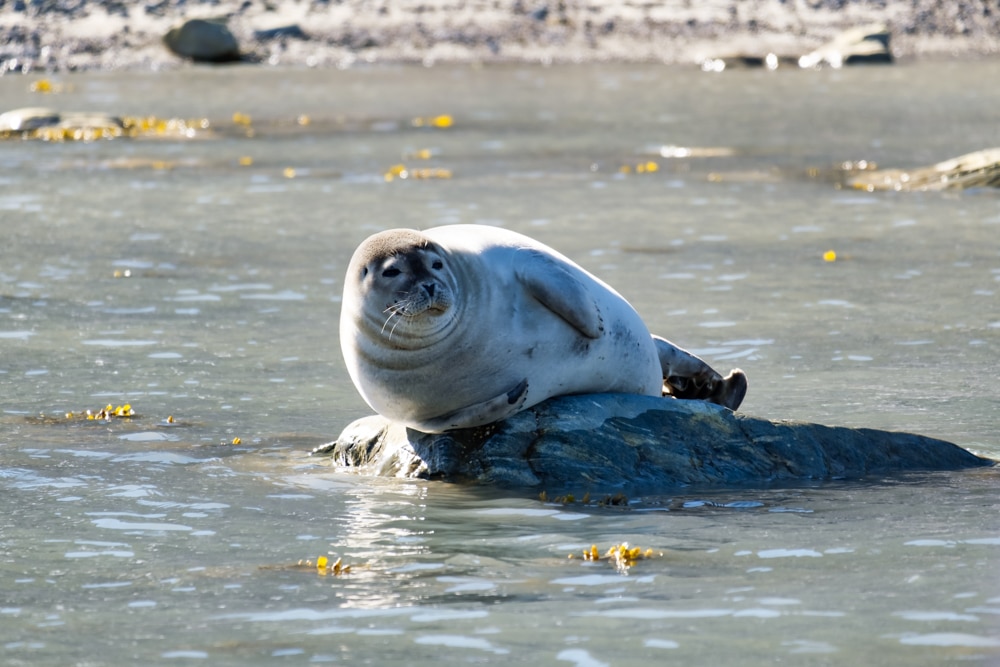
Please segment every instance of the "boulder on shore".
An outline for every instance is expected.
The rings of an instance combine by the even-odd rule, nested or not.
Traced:
[[[756,485],[783,481],[851,478],[902,471],[957,469],[995,464],[951,443],[914,434],[827,426],[803,422],[771,421],[739,414],[706,402],[621,394],[593,394],[553,398],[492,425],[440,434],[423,434],[377,416],[362,418],[347,426],[336,441],[315,449],[313,454],[331,454],[335,465],[355,467],[374,475],[476,482],[504,487],[539,487],[549,490],[584,488],[596,492],[627,488],[651,491],[689,485]]]
[[[168,49],[177,55],[197,62],[220,63],[239,61],[241,57],[239,46],[236,38],[227,26],[224,19],[213,20],[193,19],[169,30],[164,36],[163,40]]]

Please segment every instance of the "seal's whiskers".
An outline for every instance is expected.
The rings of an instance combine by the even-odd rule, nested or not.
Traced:
[[[409,299],[393,304],[384,309],[383,313],[389,312],[389,314],[382,326],[381,333],[384,334],[386,326],[395,318],[396,320],[389,332],[388,339],[391,341],[393,333],[396,327],[401,320],[401,316],[405,314],[410,303]]]

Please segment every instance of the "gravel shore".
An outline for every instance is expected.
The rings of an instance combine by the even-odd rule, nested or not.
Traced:
[[[187,0],[149,0],[134,3],[117,0],[0,0],[0,75],[7,71],[106,69],[156,69],[182,66],[182,61],[164,48],[162,38],[168,29],[189,18],[225,18],[248,60],[269,64],[347,67],[355,63],[396,62],[539,62],[543,63],[600,61],[688,63],[736,53],[798,55],[815,48],[846,28],[872,23],[884,23],[891,29],[893,54],[898,58],[956,58],[1000,55],[1000,3],[996,0],[739,0],[561,0]]]

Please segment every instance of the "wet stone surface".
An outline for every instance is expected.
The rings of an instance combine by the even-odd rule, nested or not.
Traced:
[[[375,415],[352,422],[336,441],[316,449],[314,455],[331,454],[335,465],[357,467],[378,475],[470,481],[507,487],[571,488],[584,486],[594,491],[628,488],[648,490],[693,485],[752,485],[794,480],[861,478],[868,475],[915,470],[950,470],[992,464],[949,442],[910,433],[826,426],[807,422],[773,421],[735,413],[710,403],[618,394],[597,394],[554,398],[494,425],[439,434],[422,434]]]

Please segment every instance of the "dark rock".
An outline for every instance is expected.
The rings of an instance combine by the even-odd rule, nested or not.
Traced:
[[[258,30],[253,33],[254,39],[258,41],[269,41],[277,39],[293,39],[308,40],[309,36],[296,24],[263,30]]]
[[[241,60],[238,42],[223,20],[210,20],[194,19],[187,21],[180,26],[173,28],[166,33],[163,40],[168,49],[177,55],[198,62],[221,63]]]
[[[553,398],[497,424],[433,435],[416,432],[375,415],[351,423],[335,442],[317,448],[313,454],[331,454],[335,465],[355,467],[376,475],[469,481],[506,487],[540,487],[551,490],[584,488],[596,492],[628,488],[648,491],[690,485],[756,485],[793,480],[853,478],[907,470],[946,470],[995,464],[948,442],[913,434],[753,418],[704,402],[619,394],[596,394]]]
[[[534,20],[542,22],[546,21],[549,15],[549,7],[546,5],[542,5],[529,13],[530,18]]]

